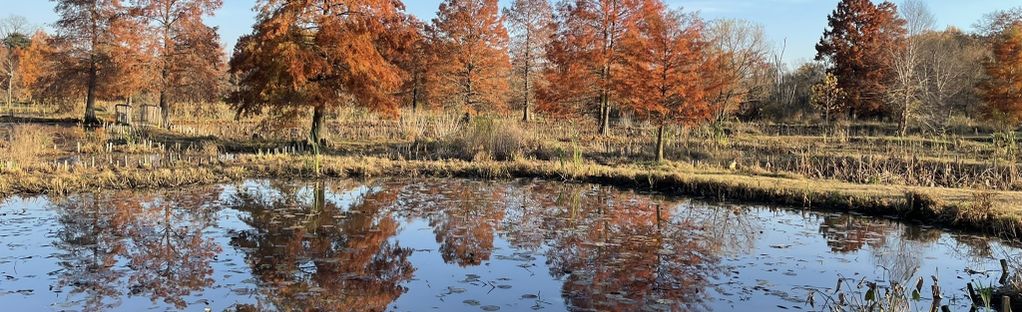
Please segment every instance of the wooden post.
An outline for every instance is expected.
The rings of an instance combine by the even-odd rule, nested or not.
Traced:
[[[1002,296],[1002,312],[1012,312],[1011,301],[1011,300],[1009,296],[1005,295],[1006,296]]]
[[[1007,284],[1007,283],[1009,276],[1009,270],[1008,263],[1006,259],[1002,259],[1001,258],[1000,263],[1002,270],[1002,274],[1000,278],[999,283],[1002,285]]]
[[[981,304],[982,303],[978,304],[977,299],[979,299],[979,296],[978,296],[972,283],[967,283],[967,289],[971,300],[975,306],[980,306]]]

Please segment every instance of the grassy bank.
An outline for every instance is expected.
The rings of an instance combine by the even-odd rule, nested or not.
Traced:
[[[296,179],[399,176],[408,177],[458,177],[491,179],[534,178],[603,184],[680,195],[697,196],[730,201],[786,205],[796,207],[854,212],[899,218],[993,234],[1012,239],[1020,239],[1019,229],[1022,225],[1022,211],[1012,205],[1022,201],[1022,192],[957,189],[930,187],[856,184],[838,181],[749,174],[735,170],[698,168],[684,163],[669,163],[661,165],[623,165],[609,166],[601,164],[532,160],[497,161],[425,160],[397,160],[375,157],[327,156],[316,157],[304,155],[266,154],[220,157],[197,164],[182,162],[165,164],[158,168],[144,163],[121,167],[77,165],[40,167],[6,172],[0,176],[0,194],[73,193],[112,189],[164,188],[195,184],[221,183],[250,178],[287,178]]]
[[[1013,206],[1022,201],[1022,154],[1014,134],[1000,133],[967,123],[938,134],[917,133],[904,137],[892,136],[896,126],[883,123],[848,124],[836,134],[813,125],[728,124],[723,128],[672,129],[667,133],[666,164],[652,164],[653,128],[649,125],[619,120],[610,136],[599,135],[588,121],[566,123],[541,120],[523,125],[514,118],[480,117],[467,124],[456,115],[405,112],[400,120],[379,119],[364,111],[339,111],[326,126],[327,141],[320,157],[314,157],[302,141],[305,129],[299,124],[281,124],[269,119],[233,120],[233,115],[221,109],[205,114],[180,116],[172,129],[117,126],[86,129],[71,118],[0,118],[0,179],[0,194],[76,193],[110,189],[162,188],[227,182],[259,177],[305,179],[324,177],[441,176],[496,179],[533,178],[606,184],[658,192],[740,201],[855,212],[917,220],[924,223],[974,230],[1016,239],[1022,238],[1022,209]]]

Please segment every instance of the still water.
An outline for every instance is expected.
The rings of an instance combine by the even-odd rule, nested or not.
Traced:
[[[0,311],[184,310],[191,311],[532,311],[630,311],[637,310],[714,311],[823,310],[841,279],[849,298],[857,298],[866,283],[914,285],[921,276],[927,284],[916,304],[930,306],[932,277],[937,278],[944,294],[943,304],[966,308],[965,283],[990,284],[1000,276],[998,259],[1019,256],[1020,250],[997,240],[868,217],[770,207],[732,205],[640,193],[603,186],[522,180],[507,182],[425,179],[389,179],[372,181],[289,182],[268,180],[155,192],[108,192],[59,197],[8,198],[0,207]],[[815,292],[813,306],[805,301]]]

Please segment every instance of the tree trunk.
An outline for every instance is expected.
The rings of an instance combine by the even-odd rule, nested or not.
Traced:
[[[14,116],[13,107],[13,99],[12,94],[13,86],[13,82],[15,78],[15,74],[13,72],[9,75],[8,79],[7,92],[7,105],[9,109],[10,116],[12,117]]]
[[[609,96],[606,91],[601,97],[601,108],[600,125],[600,129],[599,134],[605,136],[610,136],[610,131],[609,127],[611,106],[610,105]]]
[[[85,111],[84,122],[86,124],[98,124],[99,120],[96,115],[95,108],[96,96],[96,92],[98,81],[98,69],[94,63],[90,66],[88,80]]]
[[[530,112],[530,103],[528,99],[526,99],[525,102],[523,110],[523,120],[526,124],[527,123],[531,121]]]
[[[320,145],[322,142],[321,131],[322,131],[324,115],[325,115],[323,108],[317,105],[314,109],[311,128],[310,133],[310,139],[311,143],[315,145]]]
[[[656,162],[661,164],[664,160],[664,135],[665,127],[662,123],[658,129],[657,135],[656,148]]]
[[[526,34],[525,51],[524,85],[524,95],[523,118],[523,122],[528,123],[530,120],[530,110],[531,88],[530,82],[531,68],[530,43],[531,31],[527,30]]]
[[[171,109],[170,104],[166,96],[165,91],[160,91],[159,104],[161,111],[161,127],[168,129],[170,128],[170,113]]]
[[[598,102],[599,108],[599,112],[597,116],[597,120],[599,124],[598,127],[598,131],[601,135],[603,132],[604,126],[602,117],[606,108],[603,94],[602,91],[597,100]]]
[[[911,100],[905,99],[902,110],[899,122],[899,137],[903,137],[907,134],[907,130],[910,116],[911,112],[910,103]]]
[[[172,24],[170,14],[171,12],[168,4],[167,10],[164,12],[163,41],[164,48],[162,52],[163,62],[162,61],[160,88],[159,103],[161,111],[161,128],[170,129],[170,117],[171,109],[170,100],[167,95],[170,84],[169,78],[170,72],[169,70],[172,62],[170,52],[173,48],[171,34]]]
[[[525,92],[524,96],[523,117],[523,122],[527,123],[530,122],[530,97],[531,93],[530,90],[529,71],[526,67],[525,80]]]
[[[418,107],[419,87],[416,85],[413,89],[412,100],[411,104],[412,114],[414,117],[417,112]]]

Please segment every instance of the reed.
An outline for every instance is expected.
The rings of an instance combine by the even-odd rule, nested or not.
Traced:
[[[21,168],[34,166],[39,164],[39,159],[45,155],[56,152],[54,143],[54,139],[52,130],[42,126],[27,124],[14,124],[7,128],[4,134],[5,138],[0,144],[0,159],[3,163],[3,167],[4,171],[15,170],[20,170]]]

